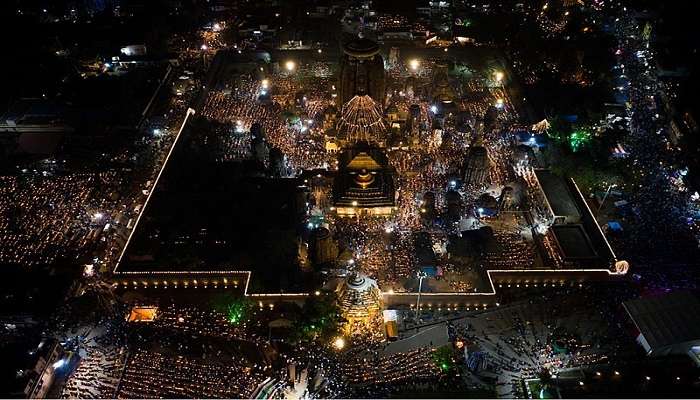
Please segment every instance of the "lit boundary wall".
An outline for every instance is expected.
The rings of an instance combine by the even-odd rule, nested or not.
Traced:
[[[113,288],[134,289],[178,289],[197,288],[212,289],[237,289],[243,285],[243,295],[257,301],[259,307],[273,307],[274,303],[282,301],[299,302],[312,295],[320,295],[319,291],[312,293],[248,293],[252,271],[248,270],[176,271],[117,271],[128,246],[171,155],[190,116],[195,115],[195,110],[189,107],[183,122],[132,229],[128,239],[113,270],[112,283]],[[458,308],[479,310],[497,305],[496,287],[503,288],[555,287],[562,286],[566,283],[580,283],[586,281],[599,281],[620,278],[626,275],[629,267],[627,262],[618,260],[600,227],[595,223],[613,257],[612,265],[613,269],[543,269],[509,270],[487,270],[489,291],[483,292],[421,292],[422,304],[421,308]],[[388,291],[382,293],[385,307],[404,306],[414,307],[419,293],[396,293]],[[573,182],[579,196],[583,197],[577,185]],[[592,217],[592,211],[584,200],[588,212]]]

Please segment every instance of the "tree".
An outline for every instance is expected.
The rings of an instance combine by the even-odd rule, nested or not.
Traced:
[[[228,322],[233,325],[237,325],[246,320],[252,307],[250,300],[241,296],[236,296],[231,293],[223,293],[222,295],[216,296],[212,299],[212,309],[225,315]]]
[[[432,355],[432,359],[435,364],[441,371],[446,372],[453,370],[455,365],[453,357],[453,351],[450,346],[446,345],[439,348],[434,351]]]
[[[295,335],[297,340],[310,340],[319,339],[324,340],[329,339],[337,333],[340,320],[340,312],[334,297],[329,295],[324,296],[313,296],[308,298],[303,305],[299,316],[295,322]]]

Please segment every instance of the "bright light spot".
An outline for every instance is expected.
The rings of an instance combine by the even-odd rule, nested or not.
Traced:
[[[496,100],[496,105],[494,105],[498,108],[503,108],[504,104],[504,100],[500,98]]]
[[[314,227],[314,224],[310,222],[307,224],[307,226],[310,230],[311,229]]]
[[[154,131],[152,131],[154,135],[160,135],[161,131],[160,129],[156,128],[154,129],[152,130]]]
[[[184,323],[185,320],[184,317],[179,317],[178,320],[179,323]]]
[[[306,126],[302,126],[301,128],[301,132],[305,132],[307,129],[307,127]]]
[[[390,226],[389,226],[385,228],[385,233],[389,234],[393,232],[394,230],[394,228]]]
[[[413,59],[409,61],[409,65],[412,70],[417,70],[420,65],[420,61],[416,59]]]
[[[646,376],[645,378],[648,382],[649,380],[650,382],[651,378],[650,376]]]
[[[294,71],[296,68],[296,64],[294,61],[290,60],[285,63],[285,68],[290,72]]]
[[[319,48],[317,51],[320,55],[322,53],[322,49]]]
[[[220,31],[221,29],[221,25],[219,23],[215,23],[213,26],[213,30],[216,31]]]
[[[209,48],[208,47],[206,44],[202,44],[200,48],[201,48],[201,50],[205,51]]]
[[[353,201],[352,204],[353,207],[355,207],[359,204],[358,203],[357,201]]]
[[[267,95],[267,91],[265,90],[261,90],[260,95],[263,96]]]
[[[456,181],[452,180],[451,182],[450,180],[450,186],[455,187],[456,185]]]
[[[484,212],[484,208],[480,208],[482,207],[478,208],[478,210],[477,210],[479,214],[482,214]]]
[[[93,215],[93,219],[98,220],[102,219],[104,215],[100,212],[98,212]]]
[[[83,272],[84,276],[89,277],[94,275],[94,265],[92,264],[87,264],[84,266],[84,270]]]
[[[352,265],[356,262],[355,261],[354,259],[350,259],[348,262],[348,264]]]
[[[105,62],[104,67],[108,69],[111,68],[111,64],[110,63],[106,63]]]
[[[436,105],[432,105],[430,108],[430,109],[433,114],[437,113],[437,109],[438,110]]]
[[[66,365],[67,364],[67,360],[66,359],[62,359],[52,364],[52,365],[54,369],[59,369]]]
[[[345,340],[341,337],[337,337],[333,342],[333,347],[337,349],[338,350],[342,350],[345,346],[346,345]]]
[[[261,82],[262,87],[266,89],[269,87],[269,79],[263,79]]]
[[[502,81],[504,77],[504,73],[500,71],[497,71],[494,73],[495,79],[497,82],[501,82]]]

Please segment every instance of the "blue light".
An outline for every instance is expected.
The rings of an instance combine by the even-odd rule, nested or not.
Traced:
[[[432,105],[430,108],[430,109],[433,114],[437,113],[438,110],[436,105]]]
[[[59,369],[66,365],[67,364],[67,360],[66,359],[62,359],[56,362],[52,365],[54,369]]]

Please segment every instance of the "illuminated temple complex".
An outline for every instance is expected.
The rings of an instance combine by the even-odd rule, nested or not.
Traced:
[[[348,278],[343,286],[341,286],[338,298],[340,308],[344,318],[352,325],[353,322],[366,321],[373,316],[378,314],[382,306],[382,297],[376,281],[361,273],[352,273]]]
[[[384,97],[384,75],[383,64],[377,44],[366,39],[358,39],[347,44],[344,49],[339,78],[343,103],[336,127],[338,137],[342,139],[343,151],[339,154],[338,170],[333,183],[333,204],[337,214],[348,216],[362,214],[388,216],[395,210],[395,192],[393,174],[386,155],[383,150],[386,140],[387,128],[382,105]]]
[[[339,169],[333,184],[333,201],[336,212],[340,215],[355,215],[361,213],[375,215],[389,215],[395,210],[395,192],[393,179],[387,157],[381,149],[366,142],[359,142],[343,152],[339,158]]]
[[[365,95],[357,95],[352,98],[342,107],[341,114],[337,124],[337,130],[341,137],[345,138],[348,143],[354,143],[360,141],[374,142],[381,145],[385,138],[387,125],[383,118],[381,106],[369,96]]]
[[[340,61],[340,91],[339,95],[340,105],[345,104],[356,95],[367,95],[371,97],[380,104],[383,104],[385,97],[385,75],[383,59],[379,53],[380,49],[377,43],[368,39],[358,38],[343,45],[343,55]]]

